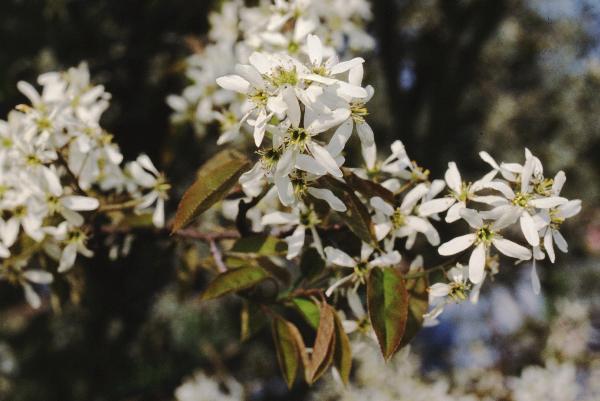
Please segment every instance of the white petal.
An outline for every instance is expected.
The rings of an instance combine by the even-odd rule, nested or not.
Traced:
[[[564,172],[563,171],[559,171],[555,176],[553,180],[552,191],[553,195],[558,195],[561,191],[566,181],[566,176]]]
[[[336,196],[335,196],[331,190],[322,188],[309,187],[307,191],[311,195],[316,198],[326,201],[333,210],[340,212],[344,212],[348,209],[343,202]]]
[[[72,210],[79,211],[88,211],[97,209],[99,207],[99,203],[98,199],[90,197],[80,196],[68,196],[61,198],[60,203],[65,207]]]
[[[392,216],[394,213],[394,208],[386,202],[380,197],[376,196],[378,197],[372,197],[370,200],[370,204],[375,210],[380,212],[387,216]]]
[[[348,81],[351,84],[357,86],[361,86],[363,78],[364,72],[363,64],[361,63],[354,67],[349,70]]]
[[[255,145],[258,147],[260,146],[263,140],[269,118],[266,113],[267,110],[261,109],[255,122],[254,128],[253,135],[255,141]]]
[[[557,213],[558,217],[566,219],[574,216],[580,212],[582,207],[581,204],[581,200],[577,199],[578,200],[572,200],[562,205],[557,208]]]
[[[460,174],[458,170],[455,162],[448,163],[448,168],[445,174],[445,180],[449,188],[456,192],[456,193],[460,193],[462,189],[462,180]]]
[[[288,149],[281,157],[277,163],[275,174],[275,176],[287,176],[291,171],[296,164],[297,152],[293,151],[292,149]]]
[[[539,277],[537,273],[535,258],[532,263],[531,274],[531,281],[532,287],[534,294],[539,295],[541,291],[541,285]]]
[[[473,228],[477,229],[481,228],[484,224],[483,220],[477,211],[472,209],[466,208],[465,208],[460,211],[460,216]]]
[[[374,225],[375,236],[378,241],[380,241],[388,235],[392,228],[392,223],[390,222],[386,222],[382,223],[379,223]]]
[[[519,220],[521,229],[526,239],[530,245],[534,246],[538,246],[540,242],[539,236],[536,227],[534,220],[528,212],[523,211]]]
[[[283,176],[275,176],[274,179],[280,201],[285,206],[291,206],[295,202],[294,191],[291,181],[287,175]]]
[[[498,181],[491,181],[485,186],[488,188],[494,189],[502,193],[506,198],[511,200],[515,198],[515,194],[514,192],[506,183]]]
[[[324,249],[327,259],[327,261],[331,264],[346,267],[355,267],[357,263],[354,259],[344,252],[338,249],[329,246]]]
[[[329,143],[326,148],[329,152],[331,154],[335,156],[339,154],[343,151],[346,144],[352,133],[353,124],[352,119],[348,119],[338,127],[332,137]]]
[[[440,255],[447,256],[456,254],[468,248],[475,242],[476,238],[475,234],[467,234],[455,238],[443,244],[438,248],[438,252]]]
[[[76,259],[77,251],[77,245],[74,243],[69,243],[64,249],[61,256],[59,264],[58,271],[60,273],[66,272],[72,268]]]
[[[460,213],[460,211],[466,207],[464,203],[462,202],[457,202],[449,208],[445,218],[446,223],[451,223],[456,221],[460,219],[461,218]]]
[[[285,238],[285,240],[288,244],[287,259],[290,260],[297,256],[300,252],[304,244],[305,240],[305,230],[304,226],[298,226],[294,231],[289,237]]]
[[[471,254],[469,261],[469,278],[472,283],[476,284],[482,282],[484,277],[485,272],[485,268],[486,256],[485,247],[483,243],[481,243],[475,248]]]
[[[360,319],[365,317],[366,313],[359,296],[356,290],[349,290],[346,295],[349,306],[355,316]]]
[[[418,210],[420,216],[427,216],[445,211],[456,202],[454,198],[438,198],[425,202],[419,206]]]
[[[498,251],[507,256],[521,260],[527,260],[531,259],[532,255],[532,251],[512,241],[502,238],[495,238],[491,240],[493,244]]]
[[[334,75],[347,71],[355,67],[364,63],[364,59],[360,58],[359,56],[348,61],[343,62],[339,63],[331,68],[330,73]]]
[[[39,94],[35,88],[30,84],[28,82],[22,81],[18,81],[17,86],[18,90],[22,93],[31,101],[32,105],[37,105],[42,102]]]
[[[159,173],[159,172],[154,165],[149,156],[145,154],[142,154],[138,156],[137,161],[143,168],[151,172],[158,177]]]
[[[521,208],[511,205],[502,206],[495,209],[493,209],[499,213],[492,225],[492,229],[499,230],[509,226],[515,223],[519,218],[523,212]]]
[[[545,234],[544,237],[544,247],[549,258],[552,263],[556,262],[555,261],[555,254],[553,240],[552,235],[552,231],[551,229],[547,229]]]
[[[235,72],[241,76],[253,86],[258,89],[264,90],[265,86],[264,81],[260,74],[254,67],[250,65],[239,64],[235,66]]]
[[[364,145],[365,146],[371,146],[374,142],[374,134],[372,129],[368,123],[364,122],[360,122],[356,124],[356,126],[358,135],[361,141]]]
[[[292,87],[287,87],[283,92],[283,99],[287,106],[287,115],[294,128],[298,128],[300,123],[301,117],[301,112],[297,97]]]
[[[156,205],[152,218],[153,225],[158,228],[160,228],[164,227],[165,220],[164,205],[164,200],[161,198],[159,198],[156,204]]]
[[[260,74],[268,74],[272,68],[272,64],[267,55],[259,52],[253,52],[249,57],[250,64],[256,68]]]
[[[424,183],[421,183],[407,193],[402,201],[401,206],[400,204],[400,209],[406,213],[410,213],[417,203],[421,199],[428,193],[429,189]]]
[[[307,46],[309,58],[312,64],[316,66],[321,65],[323,57],[323,52],[321,40],[315,35],[310,34],[307,38]]]
[[[217,78],[216,81],[218,85],[225,89],[234,91],[245,94],[249,92],[250,87],[250,83],[243,78],[238,75],[228,75]]]
[[[482,150],[479,154],[480,158],[496,170],[500,170],[500,166],[497,163],[487,152],[483,151]]]
[[[328,130],[339,125],[350,117],[350,110],[345,108],[339,108],[332,111],[331,114],[314,116],[314,120],[309,117],[309,113],[305,113],[305,125],[306,129],[311,135],[315,135]]]
[[[39,270],[28,270],[23,272],[23,276],[29,281],[38,284],[48,284],[53,282],[53,277],[51,273],[45,271]]]
[[[383,266],[393,266],[398,264],[401,260],[401,254],[397,251],[392,251],[392,252],[382,255],[370,261],[369,265],[378,267]]]
[[[525,193],[529,192],[530,185],[530,181],[533,173],[534,165],[534,161],[533,157],[528,157],[523,167],[523,170],[521,174],[521,193]]]
[[[264,225],[293,224],[299,224],[299,217],[295,214],[277,211],[265,215],[262,217],[261,222]]]
[[[560,197],[544,197],[546,198],[533,199],[528,202],[531,206],[542,209],[547,209],[551,208],[567,203],[567,199]]]
[[[563,253],[567,253],[568,251],[568,245],[566,241],[562,235],[558,230],[552,230],[552,233],[554,241],[557,246]]]
[[[25,297],[29,305],[34,309],[38,309],[41,305],[41,300],[39,296],[34,290],[31,285],[27,284],[28,283],[23,283],[22,286],[24,291]]]
[[[320,164],[332,175],[336,177],[342,177],[343,175],[342,171],[339,168],[335,160],[327,150],[313,141],[309,141],[307,145],[312,154],[316,161]]]
[[[18,235],[20,226],[19,222],[17,218],[13,217],[0,226],[2,227],[0,234],[1,239],[2,237],[2,242],[8,247],[12,246],[15,242]]]
[[[298,154],[296,158],[296,162],[295,166],[299,169],[310,173],[319,176],[325,175],[328,171],[311,156],[304,154]]]
[[[445,283],[435,283],[429,288],[429,292],[430,296],[435,297],[443,297],[447,296],[450,292],[451,289],[449,285]]]

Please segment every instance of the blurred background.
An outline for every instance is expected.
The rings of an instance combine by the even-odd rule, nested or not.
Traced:
[[[564,169],[568,178],[564,196],[583,199],[583,212],[565,226],[570,249],[555,265],[541,264],[543,296],[533,299],[523,291],[523,275],[500,273],[495,291],[484,291],[482,305],[474,312],[469,305],[453,308],[438,328],[425,330],[415,347],[423,358],[422,372],[480,363],[517,375],[525,365],[538,362],[560,299],[579,300],[588,306],[591,327],[600,321],[600,4],[598,0],[372,0],[373,18],[367,29],[378,42],[373,52],[366,55],[366,82],[377,88],[369,119],[383,154],[394,139],[401,139],[412,157],[440,178],[450,160],[456,160],[460,168],[475,175],[486,170],[476,153],[485,149],[500,160],[521,161],[526,146],[541,159],[549,175]],[[249,400],[308,400],[309,389],[299,386],[289,394],[278,373],[268,331],[244,344],[239,344],[239,304],[234,298],[220,303],[199,304],[196,296],[205,282],[193,255],[206,251],[201,244],[163,242],[156,247],[143,246],[150,240],[142,235],[135,238],[129,256],[116,262],[98,254],[84,270],[72,275],[70,285],[80,289],[67,304],[54,302],[50,308],[34,312],[23,302],[20,290],[0,282],[0,400],[172,400],[176,388],[194,371],[201,368],[218,378],[233,375],[245,385]],[[221,2],[214,0],[140,0],[116,1],[60,0],[4,0],[0,2],[0,117],[26,99],[16,89],[17,80],[33,82],[40,73],[88,62],[95,82],[103,84],[114,97],[102,125],[114,135],[127,160],[144,151],[157,161],[175,186],[170,206],[171,213],[184,188],[193,180],[196,168],[217,148],[211,138],[199,142],[191,127],[171,124],[165,97],[183,90],[185,62],[208,29],[207,13]],[[599,351],[599,337],[582,340],[592,353]],[[475,332],[472,323],[479,319],[487,322],[486,328]],[[487,352],[471,355],[473,343]]]

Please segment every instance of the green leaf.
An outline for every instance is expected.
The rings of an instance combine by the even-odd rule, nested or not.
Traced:
[[[261,282],[271,275],[260,267],[251,265],[229,270],[216,276],[214,280],[209,284],[207,289],[203,293],[201,299],[206,300],[213,299],[234,292],[249,288]]]
[[[224,198],[236,184],[240,176],[250,168],[251,163],[247,158],[237,151],[228,149],[220,152],[208,161],[199,169],[196,180],[188,189],[183,196],[178,206],[173,225],[172,232],[175,232],[188,224],[217,202]]]
[[[395,204],[394,194],[386,188],[375,182],[361,178],[348,169],[343,169],[344,178],[349,186],[367,199],[378,196],[388,203]]]
[[[289,389],[293,385],[298,371],[298,367],[301,360],[298,342],[299,333],[297,329],[293,324],[278,316],[273,319],[272,326],[272,333],[276,348],[278,362],[282,373]]]
[[[363,241],[369,244],[377,243],[374,233],[374,229],[368,209],[355,194],[352,188],[345,184],[336,180],[326,175],[319,180],[326,187],[333,191],[335,195],[339,197],[347,207],[347,212],[336,212],[352,232]]]
[[[394,268],[372,269],[368,278],[367,289],[367,296],[369,316],[371,323],[376,335],[383,355],[385,359],[389,359],[397,350],[403,337],[406,327],[408,311],[408,295],[402,274]]]
[[[318,329],[312,353],[310,357],[309,364],[306,369],[306,381],[310,384],[314,383],[329,367],[332,363],[335,350],[335,311],[327,303],[322,303],[320,310],[320,316]]]
[[[295,307],[301,314],[306,321],[312,328],[316,330],[319,326],[320,314],[319,306],[309,299],[302,297],[298,297],[291,299]]]
[[[423,316],[428,310],[429,305],[427,287],[428,289],[428,282],[426,276],[417,279],[407,280],[406,286],[409,297],[408,317],[405,332],[400,345],[401,348],[408,344],[415,336],[422,326],[423,322]]]
[[[339,373],[344,384],[348,384],[352,366],[352,353],[349,338],[345,332],[341,321],[337,313],[334,314],[335,320],[336,337],[335,344],[334,363]]]

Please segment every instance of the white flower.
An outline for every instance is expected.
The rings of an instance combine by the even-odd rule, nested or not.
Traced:
[[[128,170],[136,184],[143,188],[151,189],[151,191],[142,196],[135,209],[137,212],[141,212],[156,204],[152,218],[153,224],[157,227],[163,227],[165,222],[164,209],[164,203],[167,198],[167,193],[170,187],[147,155],[140,155],[135,162],[131,162],[128,166]]]
[[[435,306],[429,312],[424,315],[425,322],[425,326],[432,326],[437,324],[437,319],[443,311],[445,306],[452,302],[461,302],[467,299],[467,295],[471,289],[471,284],[469,281],[469,268],[458,263],[447,272],[449,282],[445,283],[435,283],[428,289],[429,295],[429,303]]]
[[[415,208],[417,204],[423,197],[427,195],[430,189],[424,182],[416,186],[407,193],[398,207],[394,207],[379,197],[374,197],[370,199],[370,204],[375,210],[376,214],[374,219],[376,239],[379,241],[391,234],[390,241],[393,245],[394,238],[400,238],[407,237],[406,249],[410,249],[414,243],[417,233],[421,233],[425,235],[430,244],[435,246],[439,244],[439,235],[437,231],[426,217],[419,216]]]
[[[445,173],[445,182],[450,190],[451,200],[439,199],[428,202],[427,205],[423,204],[420,208],[420,212],[432,210],[437,213],[442,211],[448,209],[445,219],[446,223],[451,223],[460,219],[460,211],[467,207],[467,201],[478,201],[477,192],[485,188],[486,184],[490,182],[496,174],[496,171],[492,171],[479,180],[472,183],[468,183],[463,181],[457,167],[455,162],[450,162]]]
[[[306,232],[307,227],[311,232],[314,246],[320,254],[324,254],[320,238],[316,229],[316,224],[320,222],[315,212],[302,205],[293,209],[291,213],[281,212],[278,211],[263,215],[261,225],[282,225],[295,228],[290,236],[284,238],[288,245],[287,259],[292,259],[299,255],[304,245]]]
[[[0,271],[0,280],[8,280],[12,282],[17,281],[23,289],[26,300],[32,308],[37,309],[41,306],[41,301],[40,297],[35,290],[32,284],[37,285],[47,285],[53,283],[53,278],[52,274],[42,270],[33,269],[23,270],[25,266],[23,263],[16,263],[8,269],[4,271]]]
[[[401,256],[397,251],[393,251],[381,254],[375,253],[373,248],[369,244],[363,243],[361,249],[361,253],[360,258],[353,258],[346,253],[338,249],[329,246],[325,248],[326,259],[328,263],[336,266],[353,269],[352,273],[334,282],[326,291],[326,296],[330,297],[334,290],[348,281],[355,283],[354,289],[360,284],[364,284],[370,270],[377,267],[393,266],[398,264],[401,260]]]
[[[445,256],[453,255],[461,252],[472,246],[475,246],[469,260],[469,278],[472,283],[477,284],[483,282],[487,255],[492,245],[500,252],[505,255],[520,260],[529,260],[533,253],[528,249],[501,236],[498,231],[513,223],[510,219],[502,218],[486,224],[477,211],[470,209],[462,209],[461,216],[476,232],[457,237],[441,245],[438,249],[439,254]]]

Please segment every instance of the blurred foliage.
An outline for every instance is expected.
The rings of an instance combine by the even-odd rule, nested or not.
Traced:
[[[524,145],[530,148],[551,171],[566,170],[569,182],[565,196],[583,198],[584,212],[569,234],[573,259],[586,256],[586,249],[599,252],[600,130],[600,63],[597,40],[600,29],[600,9],[593,0],[568,2],[567,11],[554,12],[547,4],[564,5],[562,1],[520,0],[396,0],[373,0],[374,20],[370,28],[380,43],[374,55],[368,55],[368,79],[377,89],[371,121],[381,144],[402,138],[411,154],[437,176],[443,174],[448,160],[457,160],[461,168],[475,172],[484,167],[475,155],[484,148],[503,160],[521,160]],[[70,306],[34,313],[21,303],[20,290],[0,285],[0,400],[168,400],[183,377],[201,365],[218,374],[227,371],[243,379],[260,383],[253,392],[256,400],[301,399],[306,389],[295,389],[291,396],[279,376],[268,333],[240,347],[238,315],[242,306],[237,302],[199,304],[194,296],[205,284],[199,254],[208,250],[192,243],[147,245],[153,238],[137,237],[129,256],[114,263],[101,252],[71,279],[82,290]],[[3,0],[0,4],[0,115],[25,99],[15,90],[18,79],[33,81],[39,73],[88,61],[95,81],[105,84],[114,97],[103,125],[113,132],[128,158],[142,151],[161,161],[175,185],[174,202],[194,176],[193,171],[217,148],[210,140],[201,145],[188,127],[171,128],[165,97],[182,89],[184,61],[190,50],[186,44],[202,38],[213,1],[159,0]],[[574,260],[565,258],[561,266],[554,266],[545,284],[548,295],[574,291],[595,291],[598,269],[585,268],[586,279],[573,289],[563,268]],[[177,261],[175,253],[187,253],[186,261]],[[586,234],[597,242],[585,246]],[[98,250],[104,238],[96,238]]]

